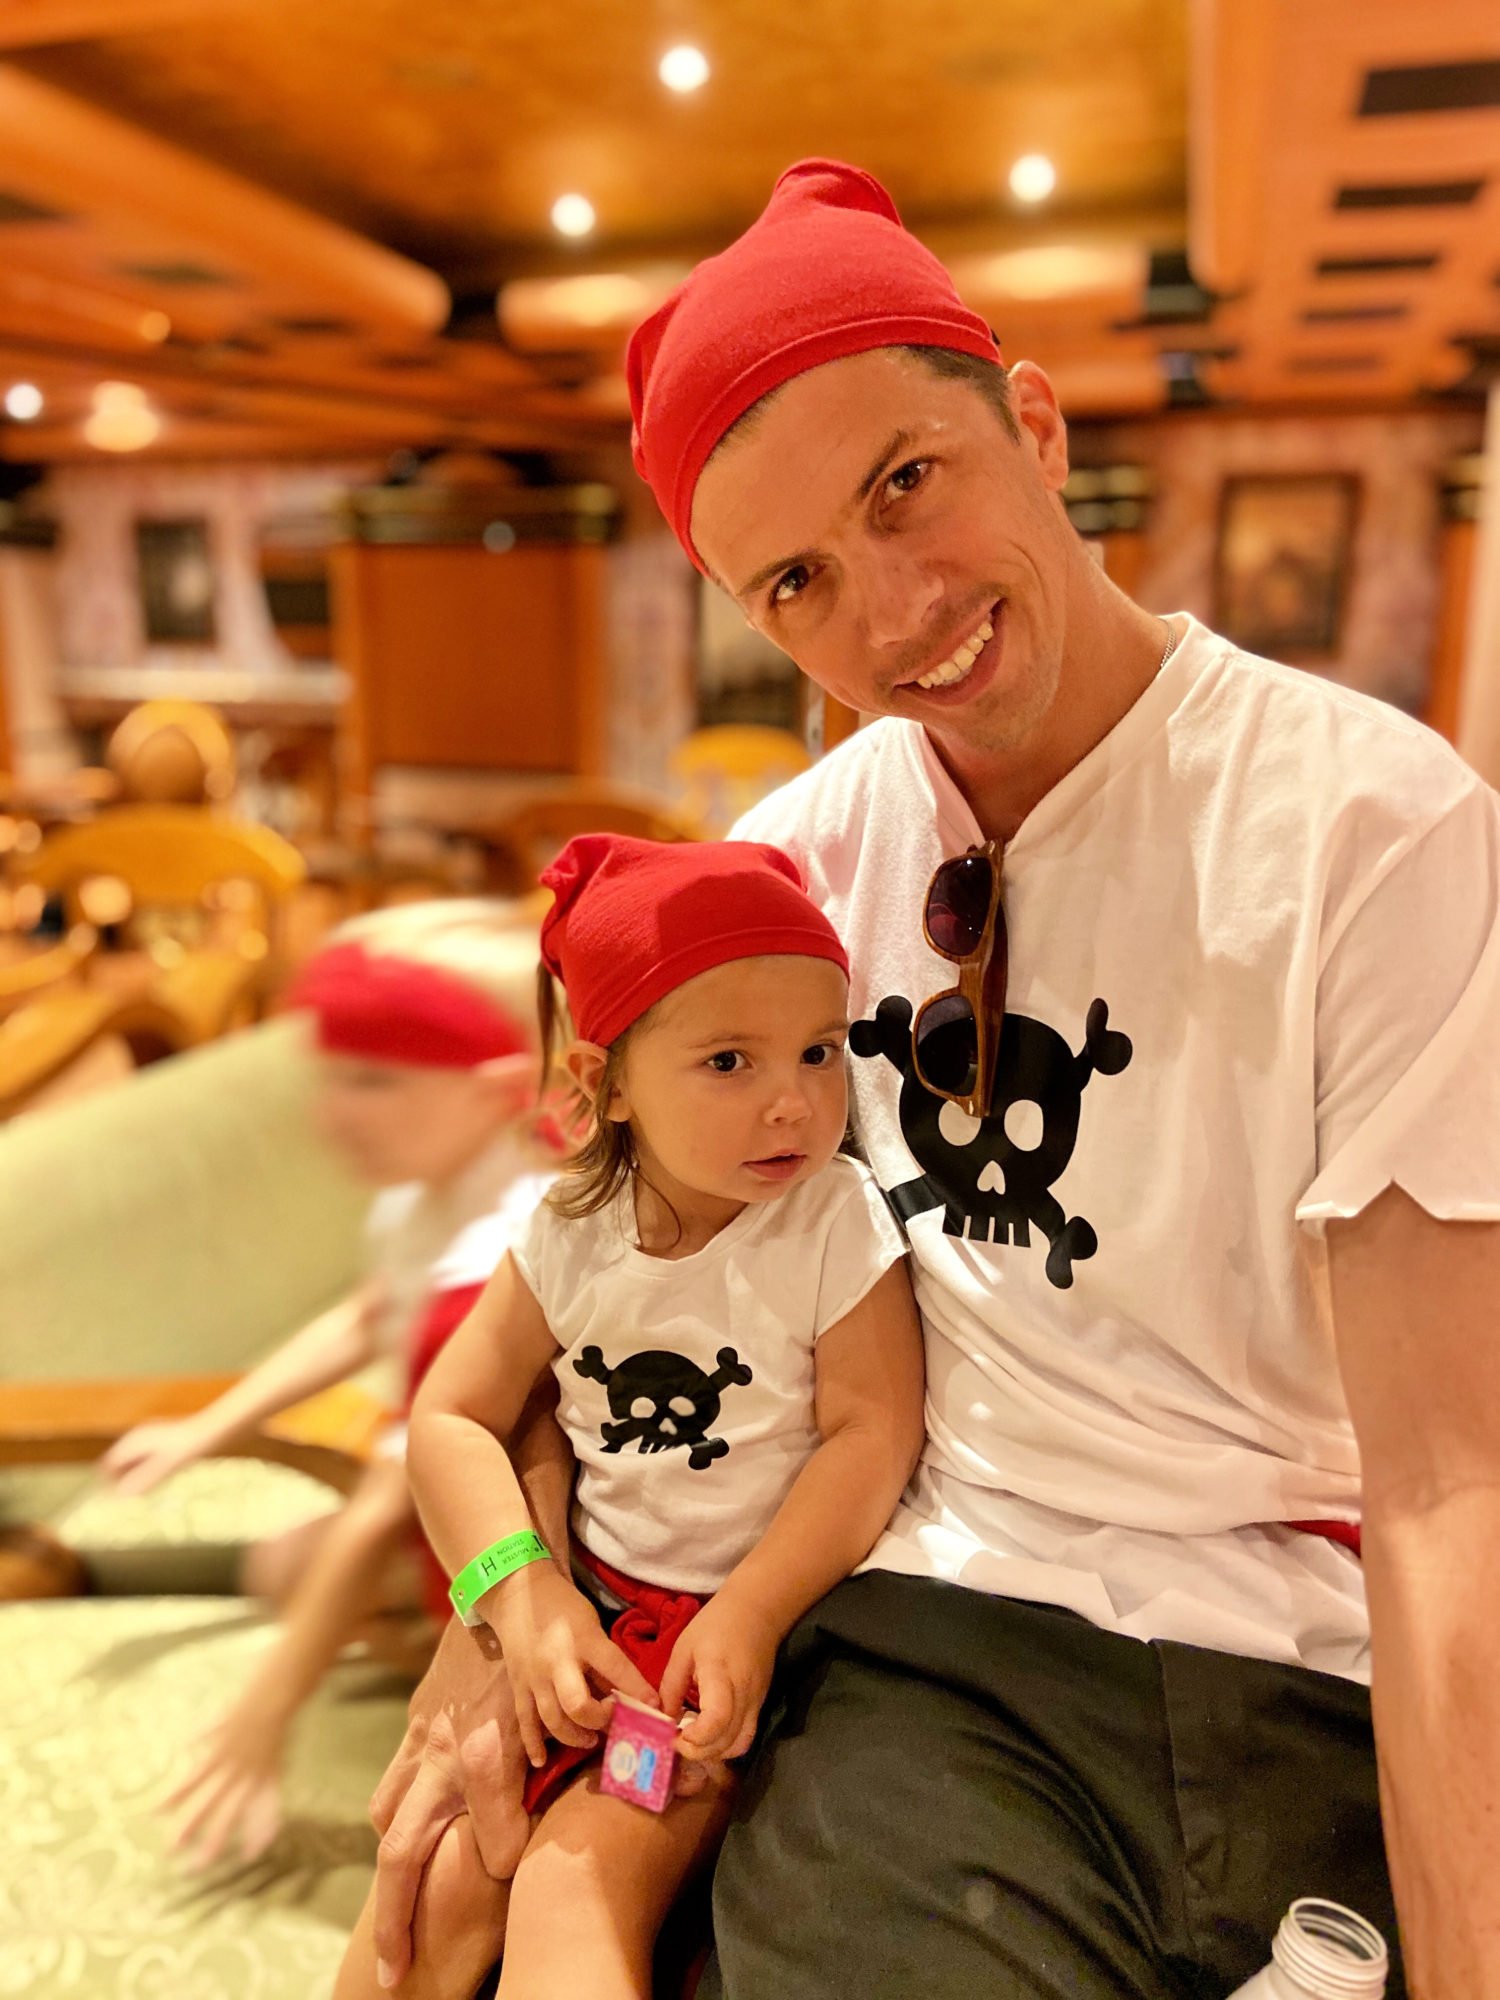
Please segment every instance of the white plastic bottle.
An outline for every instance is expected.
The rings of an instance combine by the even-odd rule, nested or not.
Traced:
[[[1379,1932],[1365,1919],[1335,1903],[1306,1897],[1293,1903],[1273,1940],[1271,1963],[1236,1992],[1230,2000],[1384,2000],[1389,1968],[1389,1952]]]

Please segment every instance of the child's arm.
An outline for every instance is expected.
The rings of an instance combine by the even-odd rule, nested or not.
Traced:
[[[259,1422],[352,1375],[374,1358],[375,1338],[371,1293],[363,1288],[308,1324],[218,1399],[193,1415],[180,1420],[142,1424],[120,1438],[100,1461],[100,1470],[123,1494],[145,1494],[173,1472],[210,1454]]]
[[[329,1527],[288,1604],[277,1643],[264,1656],[245,1690],[209,1734],[205,1754],[167,1803],[175,1806],[192,1801],[178,1828],[173,1845],[194,1848],[194,1864],[204,1867],[217,1858],[238,1826],[241,1856],[252,1860],[270,1844],[280,1823],[279,1776],[282,1756],[293,1719],[362,1620],[377,1607],[387,1561],[412,1524],[414,1514],[403,1465],[386,1460],[372,1466]]]
[[[508,1254],[469,1316],[436,1359],[417,1394],[410,1423],[407,1464],[413,1492],[429,1542],[451,1575],[498,1540],[533,1527],[524,1491],[505,1447],[557,1345],[536,1298]],[[566,1743],[590,1747],[609,1716],[594,1690],[616,1688],[648,1702],[655,1698],[649,1684],[603,1633],[592,1607],[557,1563],[535,1562],[515,1571],[478,1600],[482,1615],[501,1642],[528,1757],[539,1767],[546,1759],[543,1731]]]
[[[679,1715],[691,1683],[697,1682],[699,1715],[682,1733],[685,1754],[703,1759],[742,1755],[750,1744],[778,1645],[797,1619],[862,1560],[887,1524],[920,1455],[924,1436],[922,1336],[904,1260],[892,1266],[853,1309],[819,1338],[814,1349],[816,1418],[822,1442],[806,1462],[765,1534],[681,1636],[661,1684],[661,1707]]]

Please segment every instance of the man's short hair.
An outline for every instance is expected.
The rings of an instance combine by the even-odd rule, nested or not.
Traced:
[[[889,351],[908,356],[942,379],[969,382],[998,416],[1012,441],[1019,443],[1021,434],[1011,403],[1007,371],[1001,363],[957,350],[922,344],[896,344]],[[730,441],[746,433],[781,392],[785,383],[768,392],[741,414],[718,441],[707,462],[711,462]]]

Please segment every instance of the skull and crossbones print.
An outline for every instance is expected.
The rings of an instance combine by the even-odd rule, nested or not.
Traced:
[[[600,1433],[606,1453],[617,1453],[633,1442],[641,1454],[686,1448],[690,1469],[703,1470],[730,1450],[724,1438],[708,1436],[709,1427],[717,1421],[725,1388],[751,1383],[752,1371],[731,1346],[718,1350],[716,1372],[709,1374],[685,1356],[663,1349],[634,1353],[612,1368],[598,1345],[588,1345],[572,1364],[579,1376],[605,1385],[613,1421],[602,1424]]]

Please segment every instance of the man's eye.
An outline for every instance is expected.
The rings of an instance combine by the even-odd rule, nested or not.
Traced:
[[[725,1050],[716,1052],[708,1059],[708,1066],[717,1073],[726,1075],[736,1073],[745,1060],[738,1051]]]
[[[916,489],[925,478],[930,467],[930,461],[919,459],[907,462],[894,470],[886,480],[887,491],[899,495],[904,495]]]
[[[804,590],[809,580],[807,569],[802,565],[795,565],[784,573],[772,587],[769,601],[774,606],[783,605],[790,602]]]

